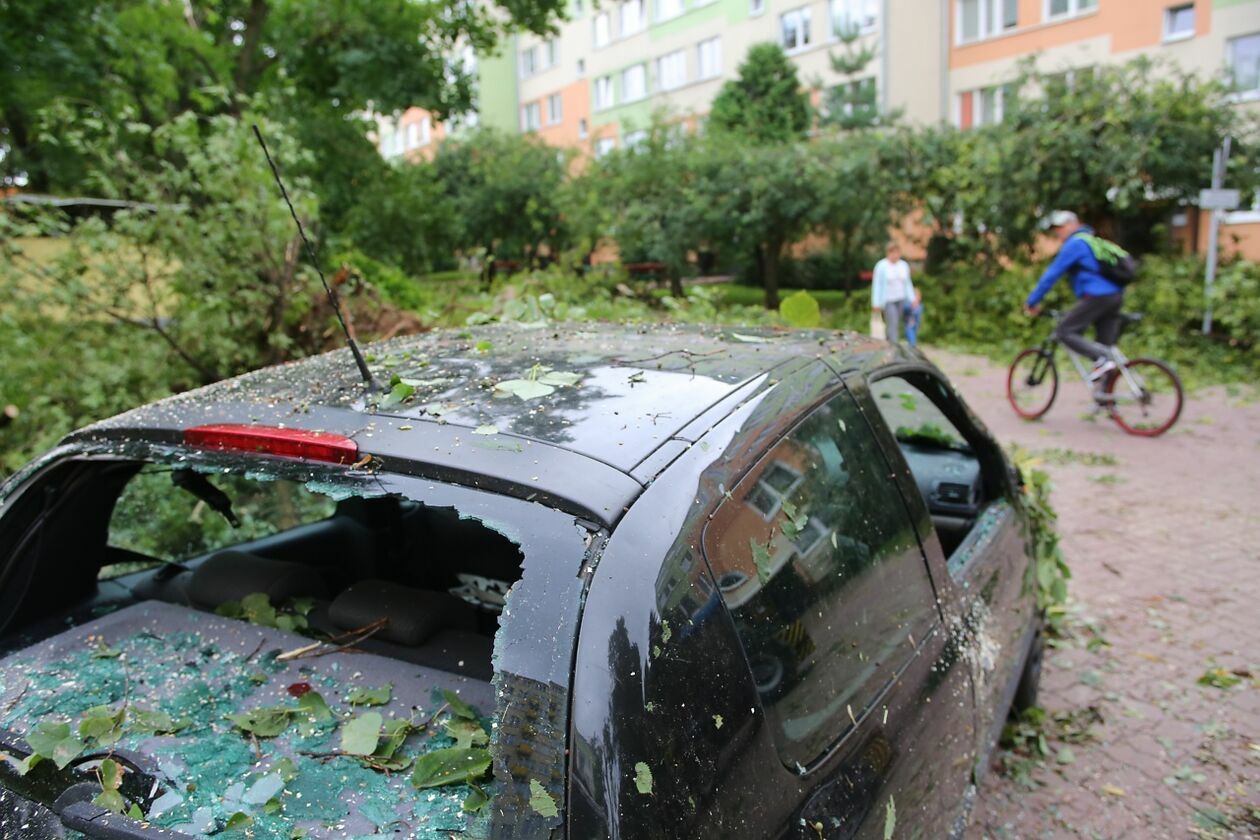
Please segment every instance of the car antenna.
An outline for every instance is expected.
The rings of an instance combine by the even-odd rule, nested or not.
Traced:
[[[259,127],[255,123],[252,128],[265,156],[283,198],[291,214],[304,245],[308,259],[315,268],[345,336],[360,374],[369,391],[380,390],[379,386],[368,367],[366,361],[349,329],[343,314],[339,298],[334,288],[330,286],[318,263],[309,240],[282,181],[276,165],[271,156]]]

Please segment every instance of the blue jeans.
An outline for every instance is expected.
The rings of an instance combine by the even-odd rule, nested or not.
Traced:
[[[915,304],[908,302],[904,306],[905,330],[907,342],[911,346],[917,346],[917,335],[921,323],[923,312],[923,303]]]

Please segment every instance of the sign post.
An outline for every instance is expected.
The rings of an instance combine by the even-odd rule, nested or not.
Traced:
[[[1216,275],[1218,255],[1218,241],[1221,211],[1237,208],[1240,196],[1238,190],[1222,190],[1222,186],[1232,138],[1226,137],[1221,148],[1214,150],[1211,189],[1200,191],[1199,204],[1200,209],[1211,210],[1205,284],[1205,310],[1202,327],[1202,334],[1210,336],[1212,328],[1212,289]]]

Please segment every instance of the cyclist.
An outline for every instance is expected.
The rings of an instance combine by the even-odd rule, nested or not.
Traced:
[[[1071,286],[1079,302],[1059,321],[1055,336],[1071,350],[1094,361],[1089,379],[1092,384],[1115,367],[1110,348],[1117,338],[1123,301],[1123,288],[1102,275],[1098,261],[1088,243],[1080,235],[1093,235],[1093,229],[1081,222],[1074,212],[1056,209],[1050,216],[1050,228],[1062,244],[1058,253],[1027,298],[1024,308],[1026,315],[1035,316],[1040,312],[1040,303],[1058,279],[1068,273],[1071,277]],[[1097,341],[1087,340],[1082,333],[1093,324]]]

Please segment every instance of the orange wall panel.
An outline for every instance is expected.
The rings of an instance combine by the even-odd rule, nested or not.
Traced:
[[[1162,44],[1164,13],[1173,0],[1100,0],[1096,10],[1077,17],[1043,22],[1043,0],[1020,0],[1018,26],[1006,34],[961,46],[957,45],[957,0],[953,1],[950,14],[951,44],[949,64],[954,69],[1016,57],[1101,36],[1111,36],[1111,52],[1124,52]],[[1211,0],[1195,0],[1196,35],[1206,34],[1210,29]]]
[[[559,125],[547,125],[547,94],[540,98],[540,107],[542,111],[543,125],[537,133],[539,137],[549,144],[559,146],[577,146],[587,143],[579,135],[579,121],[584,119],[590,122],[589,84],[584,78],[560,89],[562,119]]]

